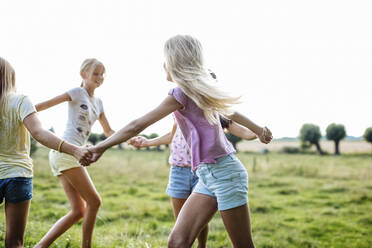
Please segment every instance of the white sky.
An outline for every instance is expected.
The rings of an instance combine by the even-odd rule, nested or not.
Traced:
[[[8,60],[16,70],[18,92],[29,95],[35,103],[48,99],[80,85],[79,67],[85,58],[95,57],[103,62],[107,70],[107,76],[104,83],[95,93],[103,100],[106,115],[112,127],[116,130],[158,105],[174,85],[166,81],[163,69],[163,44],[170,37],[177,34],[191,34],[202,42],[209,67],[217,74],[221,85],[236,95],[241,95],[243,103],[235,108],[260,125],[266,125],[272,130],[274,137],[297,136],[303,123],[313,123],[319,125],[324,136],[327,125],[333,122],[344,124],[348,135],[361,136],[366,128],[372,125],[371,105],[372,83],[372,1],[323,1],[239,1],[195,0],[179,1],[175,0],[145,1],[141,0],[121,1],[108,0],[102,1],[49,1],[30,1],[2,0],[0,6],[0,55]],[[39,113],[45,127],[54,127],[59,135],[63,132],[67,115],[67,103]],[[143,132],[149,134],[153,131],[163,135],[171,129],[172,118],[168,117]],[[97,121],[92,131],[101,133],[102,129]]]

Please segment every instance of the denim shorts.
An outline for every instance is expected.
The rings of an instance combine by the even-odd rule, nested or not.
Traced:
[[[187,199],[188,197],[192,192],[194,188],[198,182],[198,178],[195,173],[191,172],[191,167],[187,167],[173,166],[172,164],[170,171],[169,177],[169,181],[166,192],[170,197],[182,199]]]
[[[196,172],[199,177],[199,181],[194,191],[194,192],[209,195],[217,198],[218,208],[220,210],[225,210],[241,206],[248,203],[248,175],[246,169],[233,153],[225,156],[218,158],[216,164],[200,164]]]
[[[14,177],[16,178],[10,178],[0,179],[0,204],[2,204],[4,197],[6,202],[16,203],[26,201],[32,199],[32,188],[33,190],[32,182],[32,178],[18,177]]]

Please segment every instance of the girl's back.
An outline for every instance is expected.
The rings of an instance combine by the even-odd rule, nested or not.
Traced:
[[[30,134],[24,126],[23,121],[25,117],[34,112],[36,112],[35,108],[27,96],[19,94],[9,94],[6,109],[4,109],[0,124],[0,178],[17,177],[15,176],[28,177],[32,177],[32,161],[29,156],[30,144]]]

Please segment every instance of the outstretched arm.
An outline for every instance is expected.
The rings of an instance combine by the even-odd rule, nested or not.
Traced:
[[[104,112],[102,113],[101,113],[99,117],[99,121],[103,129],[104,133],[105,136],[108,137],[112,135],[115,131],[113,130],[109,124],[109,123],[106,117]]]
[[[63,102],[67,101],[71,101],[71,98],[68,93],[64,93],[51,99],[40,103],[35,105],[36,110],[39,112],[43,110],[47,109]]]
[[[173,96],[169,95],[165,99],[158,107],[141,117],[131,122],[127,125],[115,133],[107,139],[100,143],[94,147],[88,149],[94,153],[92,161],[96,161],[102,154],[105,150],[113,146],[126,141],[130,138],[138,134],[147,127],[161,119],[176,110],[182,108],[182,105],[178,102],[177,102]]]
[[[253,140],[257,138],[257,135],[253,132],[247,128],[235,122],[231,122],[233,123],[230,123],[228,129],[227,127],[228,132],[229,132],[234,135],[246,140]]]
[[[260,140],[261,142],[266,144],[270,142],[272,139],[272,134],[270,130],[266,127],[263,128],[259,126],[243,115],[237,112],[234,112],[234,113],[228,116],[227,117],[232,120],[251,130],[251,131],[255,133]]]
[[[160,137],[159,137],[152,139],[148,139],[144,137],[140,136],[134,137],[129,140],[128,143],[133,146],[137,148],[139,148],[151,146],[158,146],[168,144],[170,144],[173,138],[177,126],[176,122],[173,126],[173,127],[172,131]]]
[[[49,131],[44,129],[42,125],[35,112],[24,118],[23,122],[26,128],[37,141],[46,146],[52,149],[57,150],[59,145],[60,145],[62,140],[55,135]],[[89,162],[90,152],[85,148],[81,148],[69,143],[65,141],[61,144],[60,151],[74,156],[83,166],[89,165],[90,161]]]

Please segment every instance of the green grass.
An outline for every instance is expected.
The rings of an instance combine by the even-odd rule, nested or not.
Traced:
[[[246,167],[249,174],[249,197],[254,241],[258,248],[322,247],[333,248],[366,248],[372,246],[372,155],[368,154],[332,156],[271,154],[263,155],[252,153],[239,153],[238,156]],[[97,221],[94,237],[94,247],[166,247],[167,238],[174,223],[170,200],[164,192],[167,184],[169,168],[167,164],[167,152],[120,150],[111,149],[99,161],[88,169],[97,189],[101,194],[103,201]],[[27,226],[25,241],[25,247],[33,247],[56,221],[68,211],[69,205],[57,178],[53,177],[49,168],[46,149],[39,148],[34,157],[35,176],[34,181],[34,194]],[[232,247],[218,212],[210,224],[208,247]],[[81,221],[55,242],[51,247],[80,247],[81,233]],[[3,246],[5,226],[4,215],[0,216],[0,246]]]

